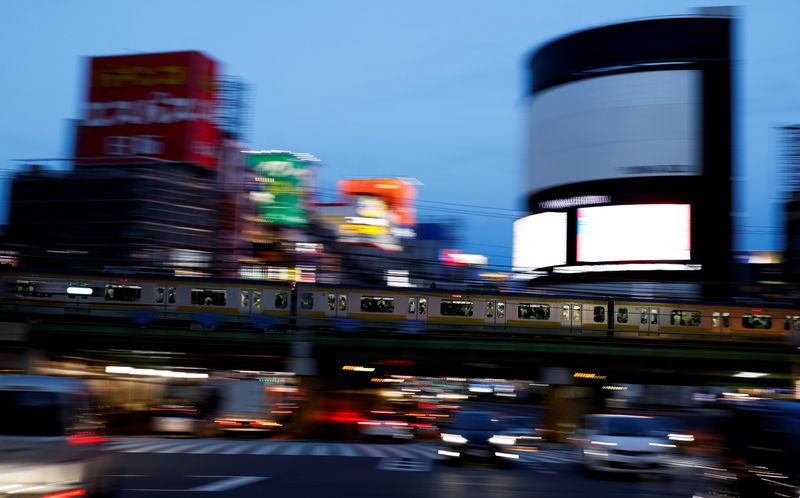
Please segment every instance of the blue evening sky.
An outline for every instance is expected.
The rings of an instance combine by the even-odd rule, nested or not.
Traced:
[[[462,220],[461,233],[464,249],[489,255],[491,264],[510,265],[513,210],[521,207],[518,186],[523,178],[524,98],[527,80],[526,61],[532,49],[548,40],[583,28],[634,18],[688,13],[692,8],[726,3],[682,0],[497,0],[406,0],[399,2],[369,0],[219,1],[191,0],[83,1],[3,0],[0,4],[0,45],[3,49],[3,76],[0,80],[0,161],[3,184],[19,166],[12,158],[61,157],[69,153],[65,119],[79,117],[85,78],[83,56],[198,49],[221,61],[226,73],[240,76],[254,88],[252,147],[267,149],[287,149],[312,153],[324,161],[320,178],[324,189],[334,189],[336,180],[351,177],[405,176],[420,179],[420,218],[431,219],[455,216]],[[739,185],[737,249],[776,249],[782,244],[779,204],[779,144],[777,126],[800,122],[800,29],[800,0],[754,0],[741,3],[738,90],[738,177]],[[0,189],[0,221],[7,218],[7,184]]]

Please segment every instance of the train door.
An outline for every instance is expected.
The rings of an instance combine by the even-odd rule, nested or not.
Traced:
[[[562,312],[561,323],[562,327],[576,331],[580,331],[582,328],[582,316],[583,306],[580,304],[572,303],[562,304]]]
[[[428,298],[420,296],[416,302],[417,316],[417,320],[423,321],[427,321],[428,317]]]
[[[729,333],[731,325],[731,318],[729,312],[721,312],[713,311],[711,314],[711,324],[712,332],[717,333]]]
[[[177,296],[177,291],[176,287],[157,286],[155,289],[155,301],[158,306],[168,310],[175,310],[177,303],[176,304]]]
[[[489,299],[486,301],[485,316],[485,323],[488,325],[504,325],[506,318],[506,303],[501,300]]]
[[[658,335],[659,325],[659,314],[657,308],[649,307],[639,307],[639,313],[640,335],[650,336],[651,335]]]
[[[407,299],[406,319],[409,320],[416,321],[418,318],[418,296],[409,296]]]
[[[347,316],[348,306],[348,294],[335,291],[328,291],[326,295],[325,317],[342,317]]]
[[[253,296],[254,292],[250,289],[239,289],[239,294],[240,292],[238,307],[240,315],[250,315],[253,304]]]

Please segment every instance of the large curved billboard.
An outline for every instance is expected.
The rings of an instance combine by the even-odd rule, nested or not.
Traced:
[[[530,101],[530,116],[527,191],[535,192],[558,186],[598,180],[651,176],[702,175],[701,146],[701,71],[672,69],[597,76],[564,84],[536,93]]]

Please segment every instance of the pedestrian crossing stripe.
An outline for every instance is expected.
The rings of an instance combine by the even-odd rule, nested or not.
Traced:
[[[290,440],[241,441],[217,439],[198,439],[188,440],[156,438],[129,438],[112,441],[108,443],[111,450],[122,453],[147,454],[151,453],[164,454],[231,455],[296,456],[378,458],[394,461],[413,460],[440,460],[445,458],[437,454],[438,446],[429,442],[415,442],[398,445],[378,444],[355,442],[348,443]],[[548,464],[565,464],[581,462],[580,454],[572,448],[567,447],[520,454],[520,462]]]

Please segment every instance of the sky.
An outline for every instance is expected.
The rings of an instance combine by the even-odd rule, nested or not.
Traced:
[[[258,149],[282,149],[315,154],[323,163],[319,172],[323,192],[332,192],[338,179],[361,177],[412,177],[420,180],[418,216],[421,220],[458,219],[463,249],[487,255],[492,265],[511,264],[512,224],[522,206],[526,120],[527,60],[535,48],[557,37],[594,26],[645,17],[686,14],[700,6],[727,5],[723,2],[667,0],[495,0],[406,0],[398,3],[369,0],[218,1],[194,0],[87,1],[3,0],[0,4],[0,35],[4,69],[0,84],[0,222],[7,219],[8,180],[22,164],[14,159],[64,157],[69,151],[68,119],[80,117],[86,74],[84,57],[184,50],[201,50],[222,63],[224,73],[240,77],[253,88],[251,146]],[[778,126],[800,123],[800,29],[800,0],[754,0],[741,3],[737,32],[736,113],[736,249],[780,249],[783,244],[779,194],[780,146]]]

